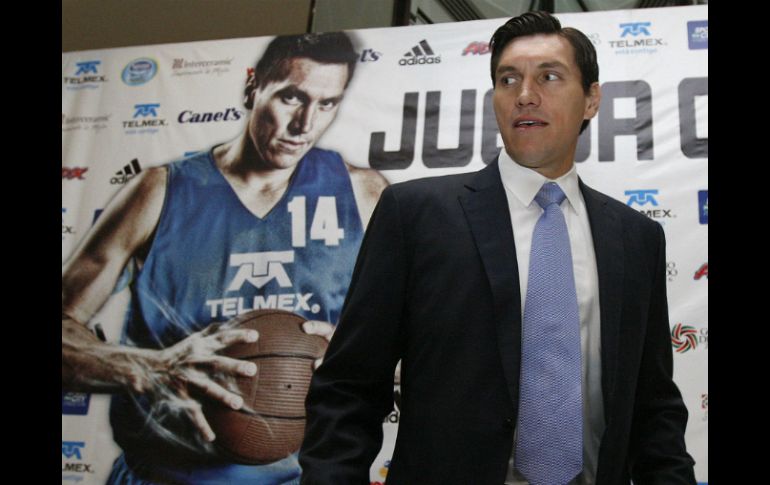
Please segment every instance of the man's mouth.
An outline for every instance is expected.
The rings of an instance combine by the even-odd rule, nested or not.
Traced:
[[[288,152],[295,153],[301,151],[306,146],[307,142],[303,141],[283,139],[279,139],[278,142],[281,149]]]
[[[527,118],[523,119],[519,119],[514,122],[514,128],[520,128],[525,129],[535,127],[543,127],[548,125],[548,123],[538,119],[532,119]]]

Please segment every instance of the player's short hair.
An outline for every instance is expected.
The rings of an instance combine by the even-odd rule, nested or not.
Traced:
[[[289,74],[289,60],[296,58],[307,58],[320,63],[331,64],[346,64],[348,69],[348,75],[345,87],[349,84],[354,72],[358,57],[347,34],[340,32],[332,32],[328,33],[313,33],[275,37],[268,45],[260,60],[256,63],[254,74],[257,88],[263,87],[269,83],[285,79]]]
[[[553,34],[563,37],[572,45],[576,63],[580,71],[582,84],[585,94],[589,93],[591,85],[599,80],[599,69],[595,47],[589,38],[579,30],[569,27],[563,28],[559,20],[547,12],[538,11],[536,12],[527,12],[511,19],[497,29],[492,36],[489,43],[491,54],[491,76],[494,88],[495,82],[495,73],[502,53],[505,47],[516,38],[540,34]],[[590,120],[584,120],[580,132],[582,133]]]

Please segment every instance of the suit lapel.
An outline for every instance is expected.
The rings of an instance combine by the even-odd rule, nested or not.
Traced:
[[[472,233],[492,290],[498,339],[498,346],[511,400],[516,410],[518,403],[521,327],[521,309],[518,268],[507,198],[501,181],[496,160],[484,169],[478,172],[472,182],[467,185],[468,192],[459,198]]]
[[[624,267],[623,232],[621,219],[608,204],[608,197],[588,187],[580,180],[579,184],[587,209],[596,257],[599,286],[599,291],[601,330],[601,353],[602,387],[605,423],[609,420],[614,389],[617,378],[616,372],[618,368],[620,322]]]

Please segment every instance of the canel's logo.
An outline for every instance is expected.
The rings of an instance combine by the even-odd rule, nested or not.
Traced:
[[[102,62],[97,60],[95,61],[88,61],[80,62],[76,63],[77,71],[75,72],[75,76],[88,74],[89,73],[97,74],[97,66]]]
[[[156,109],[160,107],[160,103],[150,103],[148,104],[138,104],[134,105],[135,111],[133,118],[150,116],[154,117],[158,116]]]
[[[283,265],[294,261],[294,251],[271,251],[266,252],[231,254],[229,264],[238,267],[238,271],[227,289],[228,292],[237,291],[247,282],[260,289],[275,278],[281,287],[289,287],[293,285]]]
[[[629,198],[626,205],[631,206],[634,204],[641,206],[643,206],[648,203],[650,203],[654,206],[658,206],[658,203],[654,196],[659,194],[657,193],[660,192],[657,189],[653,190],[629,190],[625,191],[625,195],[630,197]]]
[[[622,29],[621,38],[626,37],[628,34],[635,37],[640,35],[651,36],[650,32],[647,28],[651,26],[651,22],[636,22],[632,23],[627,23],[619,24],[619,27]]]
[[[81,453],[81,449],[85,447],[85,442],[66,441],[62,441],[62,455],[66,458],[70,459],[73,458],[80,460],[82,459]]]

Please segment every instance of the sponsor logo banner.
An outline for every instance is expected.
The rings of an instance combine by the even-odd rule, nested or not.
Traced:
[[[128,63],[124,68],[121,75],[122,81],[127,85],[132,86],[136,86],[144,84],[154,78],[158,71],[158,66],[156,60],[149,58],[139,58]]]

